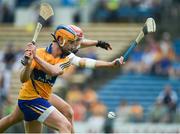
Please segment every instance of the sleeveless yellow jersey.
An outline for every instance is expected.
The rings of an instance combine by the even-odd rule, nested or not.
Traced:
[[[23,100],[30,100],[35,99],[40,97],[45,99],[49,99],[50,95],[52,92],[52,87],[54,84],[57,77],[58,76],[52,76],[48,75],[38,63],[34,60],[33,59],[31,66],[32,70],[31,77],[27,82],[23,83],[23,84],[20,90],[18,99]],[[63,66],[64,64],[64,67],[69,64],[70,64],[69,58],[54,58],[51,54],[51,44],[50,46],[45,49],[46,48],[38,48],[36,52],[38,56],[47,62],[53,65],[58,63],[62,63]]]

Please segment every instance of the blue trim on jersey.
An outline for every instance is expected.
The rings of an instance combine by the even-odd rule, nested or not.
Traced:
[[[24,120],[26,121],[30,121],[37,120],[41,114],[44,114],[42,113],[52,105],[46,100],[42,98],[36,98],[38,99],[28,100],[18,100],[18,105],[21,111],[23,112],[24,116]]]
[[[50,54],[52,53],[52,43],[47,47],[46,48],[46,52]]]
[[[32,72],[33,74],[33,80],[36,80],[44,83],[48,83],[49,85],[53,86],[56,80],[57,76],[51,76],[44,72],[44,71],[36,69],[35,67]]]

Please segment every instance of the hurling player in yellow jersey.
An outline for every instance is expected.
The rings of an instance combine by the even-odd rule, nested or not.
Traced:
[[[49,122],[48,118],[52,119],[51,114],[53,114],[53,112],[55,108],[50,105],[51,104],[46,104],[43,99],[47,100],[50,96],[51,91],[51,87],[54,83],[57,75],[63,73],[63,69],[69,66],[69,61],[70,59],[72,63],[76,65],[88,67],[114,66],[115,66],[115,61],[111,62],[96,61],[94,60],[86,59],[82,59],[78,57],[73,54],[71,54],[67,56],[65,55],[66,51],[65,52],[66,49],[72,51],[75,47],[72,43],[72,39],[70,44],[69,44],[64,41],[63,40],[65,33],[62,34],[60,29],[65,28],[61,26],[56,31],[60,31],[61,36],[58,37],[56,32],[55,31],[55,36],[54,36],[56,41],[51,44],[50,46],[45,49],[38,49],[36,53],[37,53],[33,60],[31,65],[29,68],[33,69],[33,73],[31,73],[31,77],[29,78],[27,71],[28,65],[24,71],[25,73],[26,74],[22,80],[24,82],[24,78],[29,80],[24,84],[23,84],[19,97],[19,105],[24,112],[25,116],[25,120],[30,122],[31,123],[26,123],[27,126],[30,126],[28,132],[33,132],[34,129],[34,127],[38,128],[38,122],[30,120],[38,119],[41,123],[42,122],[51,127],[52,127],[62,131],[60,132],[70,132],[71,126],[67,120],[63,118],[64,116],[60,114],[62,116],[61,118],[65,121],[59,120],[58,121],[54,120]],[[60,108],[56,108],[63,113],[62,107],[60,102],[65,103],[63,104],[69,108],[68,104],[61,99],[54,95],[51,99],[50,97],[50,102],[54,100],[54,103],[55,107],[61,107],[61,111]],[[32,44],[29,44],[26,53],[27,56],[30,56],[30,47],[32,50]],[[28,113],[34,112],[34,114],[30,115],[26,115],[26,111]],[[16,117],[16,122],[17,122],[23,119],[21,118],[17,119]],[[91,45],[92,44],[96,44],[97,45],[98,44],[92,41]],[[38,132],[38,129],[37,130],[36,128],[34,132]],[[26,104],[25,106],[23,105],[23,106],[20,104]],[[16,110],[17,112],[18,110],[18,106]],[[58,122],[62,122],[59,125]],[[26,105],[28,99],[28,106],[27,103]],[[62,52],[62,48],[64,49]],[[123,60],[121,57],[121,61]],[[30,110],[31,112],[27,111]],[[58,57],[61,56],[61,58]],[[68,111],[67,114],[69,114]],[[31,88],[28,87],[30,86]],[[46,111],[51,111],[49,112]]]
[[[84,36],[83,31],[78,27],[74,25],[69,25],[69,27],[73,29],[76,33],[78,37],[78,39],[76,41],[76,49],[72,52],[76,52],[79,50],[77,49],[88,47],[94,46],[104,48],[102,49],[110,50],[112,49],[109,43],[103,41],[91,40],[85,39]],[[70,105],[58,96],[54,94],[53,93],[50,97],[49,102],[59,110],[69,121],[71,123],[72,129],[71,131],[73,132],[73,118],[74,116],[72,108]],[[22,113],[19,109],[18,106],[13,112],[0,120],[0,133],[4,132],[6,129],[15,124],[23,120],[24,118],[23,114]],[[40,131],[36,129],[37,130],[36,132]]]

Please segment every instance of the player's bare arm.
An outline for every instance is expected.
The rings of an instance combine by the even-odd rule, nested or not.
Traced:
[[[80,48],[90,47],[95,46],[96,46],[98,41],[96,40],[82,39],[81,43],[81,47]]]
[[[28,61],[26,65],[27,66],[23,66],[20,73],[20,79],[22,83],[23,83],[29,80],[31,72],[32,72],[32,69],[30,68],[32,61],[33,57],[32,56],[30,45],[31,44],[28,44],[26,49],[25,50],[24,56],[28,57]]]
[[[20,81],[23,83],[29,80],[30,79],[30,75],[32,71],[30,67],[30,65],[27,65],[23,67],[20,74]]]
[[[94,66],[94,68],[107,67],[116,67],[117,65],[117,67],[121,64],[123,64],[123,57],[116,59],[111,62],[103,61],[99,60],[95,60],[87,58],[82,58],[79,63],[81,67],[87,67],[91,67],[91,65],[89,66],[87,65],[89,64],[95,64],[93,65],[92,65],[92,69]],[[118,60],[120,64],[116,64],[116,63]]]
[[[121,57],[116,59],[111,62],[104,61],[91,59],[89,58],[81,58],[77,56],[72,53],[67,57],[69,57],[72,63],[73,64],[77,66],[88,68],[92,68],[107,67],[114,67],[119,66],[119,65],[124,63],[123,61],[124,59],[121,55]]]
[[[108,50],[112,50],[112,48],[110,44],[104,41],[99,41],[101,40],[97,41],[99,40],[95,40],[83,39],[81,44],[81,48],[90,47],[94,46],[103,48],[104,49]]]
[[[44,71],[48,73],[49,75],[54,76],[62,75],[63,74],[63,70],[60,65],[61,64],[52,65],[43,60],[38,56],[35,56],[34,59],[44,70]]]
[[[52,65],[45,61],[36,54],[36,46],[31,43],[30,42],[29,46],[32,52],[33,58],[44,70],[46,72],[50,75],[52,76],[56,76],[61,75],[63,74],[63,70],[66,66],[61,65],[60,63],[58,64]],[[70,64],[69,62],[68,64]]]

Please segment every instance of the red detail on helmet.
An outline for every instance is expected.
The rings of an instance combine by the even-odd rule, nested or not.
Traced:
[[[80,37],[80,39],[84,38],[84,35],[82,29],[74,25],[69,25],[76,33],[79,39]]]

